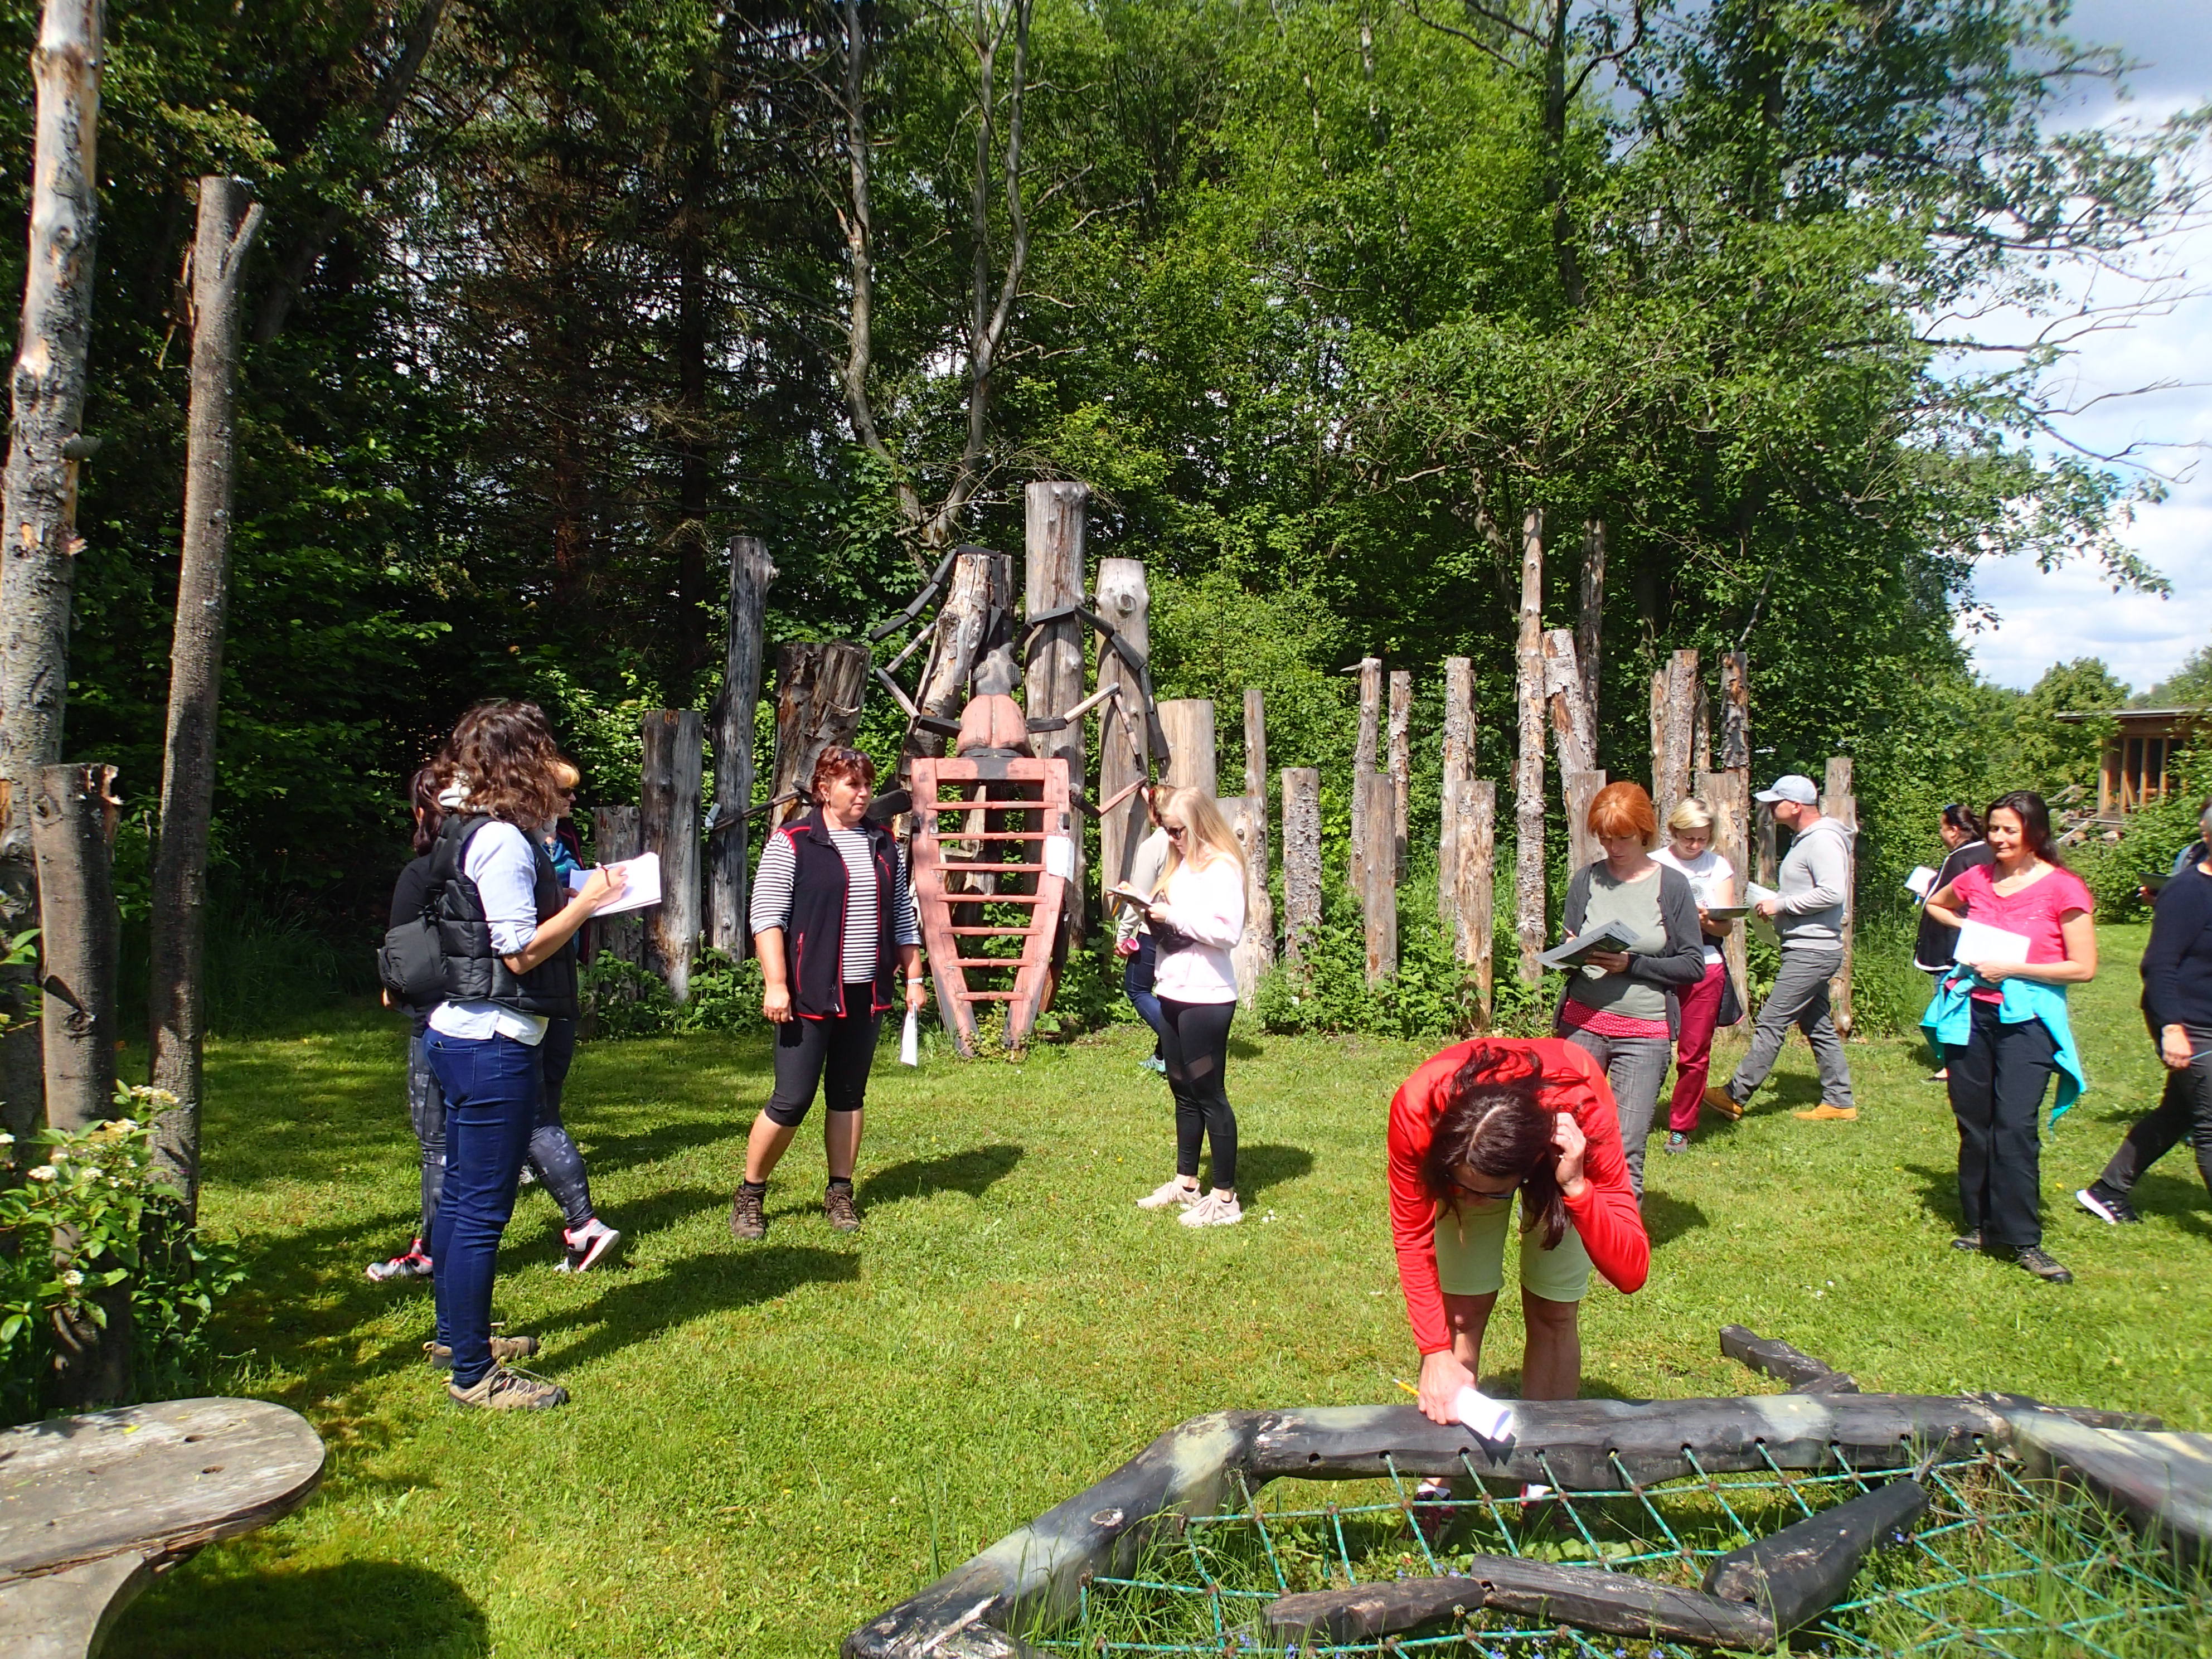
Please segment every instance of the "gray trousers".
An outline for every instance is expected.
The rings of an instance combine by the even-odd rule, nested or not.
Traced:
[[[1605,1071],[1616,1103],[1625,1154],[1634,1193],[1640,1202],[1644,1189],[1645,1146],[1656,1115],[1659,1095],[1672,1057],[1673,1043],[1668,1037],[1611,1037],[1589,1030],[1561,1030],[1559,1035],[1589,1054]]]
[[[1845,1051],[1829,1011],[1829,980],[1842,966],[1841,950],[1784,950],[1777,981],[1758,1013],[1749,1050],[1728,1085],[1727,1092],[1740,1103],[1744,1103],[1769,1075],[1793,1024],[1804,1032],[1816,1060],[1823,1103],[1839,1108],[1852,1108],[1854,1101]]]

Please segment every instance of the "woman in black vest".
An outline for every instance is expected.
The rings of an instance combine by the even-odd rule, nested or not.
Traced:
[[[1948,852],[1931,883],[1919,901],[1943,890],[1967,869],[1992,863],[1994,856],[1984,840],[1978,818],[1969,805],[1952,802],[1942,808],[1937,830]],[[1939,982],[1954,969],[1957,931],[1923,911],[1917,934],[1913,966]],[[1937,1068],[1928,1079],[1932,1082],[1948,1081],[1948,1068],[1939,1045],[1936,1051]]]
[[[544,714],[532,703],[482,704],[465,714],[453,736],[453,783],[466,794],[448,813],[431,854],[447,995],[429,1014],[427,1058],[446,1100],[447,1169],[431,1245],[438,1313],[432,1361],[451,1364],[450,1395],[459,1404],[496,1409],[538,1408],[566,1403],[566,1390],[507,1365],[537,1351],[534,1338],[493,1338],[489,1317],[499,1241],[511,1213],[539,1104],[541,1071],[537,1050],[550,1018],[577,1016],[575,954],[563,948],[586,919],[622,890],[622,873],[597,869],[571,897],[532,832],[556,811],[559,756]]]
[[[903,856],[887,830],[865,817],[875,781],[873,763],[858,750],[832,746],[817,761],[810,787],[817,805],[770,835],[757,872],[749,915],[765,980],[763,1012],[776,1028],[775,1087],[749,1135],[744,1178],[733,1199],[730,1228],[740,1242],[764,1238],[766,1184],[821,1088],[826,1109],[824,1134],[828,1177],[823,1208],[833,1228],[849,1232],[860,1227],[852,1184],[864,1119],[865,1094],[882,1015],[897,1005],[897,981],[903,977],[905,1009],[919,1009],[924,998],[918,931]]]

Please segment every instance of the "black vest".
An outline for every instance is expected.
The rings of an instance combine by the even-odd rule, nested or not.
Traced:
[[[479,890],[465,872],[465,847],[477,831],[493,821],[489,816],[454,814],[447,818],[431,853],[430,877],[448,1000],[492,1003],[525,1014],[571,1019],[579,1017],[577,952],[568,945],[526,975],[514,975],[494,947]],[[523,831],[535,857],[534,901],[540,926],[563,909],[567,897],[549,855],[534,836]]]
[[[818,807],[777,831],[789,839],[795,861],[790,919],[786,933],[787,969],[793,993],[794,1012],[805,1018],[822,1018],[862,1012],[880,1013],[892,1007],[897,962],[895,927],[897,856],[894,839],[881,825],[864,820],[858,831],[866,836],[876,869],[878,940],[871,1009],[848,1008],[842,976],[846,908],[851,878],[843,857],[830,836]]]

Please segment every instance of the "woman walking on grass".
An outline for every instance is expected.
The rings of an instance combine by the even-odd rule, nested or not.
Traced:
[[[798,1132],[819,1090],[824,1097],[825,1215],[833,1229],[850,1232],[861,1227],[853,1181],[863,1130],[866,1092],[883,1014],[900,1004],[896,982],[903,977],[903,1007],[917,1011],[924,1001],[920,937],[904,856],[885,828],[866,818],[875,776],[874,762],[858,749],[832,746],[821,752],[810,782],[814,807],[770,835],[757,870],[750,915],[764,976],[763,1012],[775,1029],[775,1086],[749,1134],[744,1178],[733,1199],[730,1226],[740,1243],[765,1238],[767,1182]]]
[[[1989,864],[1993,857],[1983,836],[1980,823],[1970,807],[1957,802],[1942,807],[1937,831],[1948,851],[1928,891],[1929,897],[1948,887],[1967,869]],[[1956,930],[1923,911],[1916,940],[1914,966],[1938,981],[1954,967]],[[1948,1080],[1939,1048],[1936,1070],[1928,1080],[1940,1082]]]
[[[2073,1274],[2043,1250],[2039,1199],[2039,1115],[2052,1077],[2059,1079],[2056,1116],[2069,1108],[2084,1084],[2068,1019],[2067,987],[2092,980],[2098,966],[2092,897],[2081,879],[2064,866],[2051,836],[2048,809],[2039,794],[2019,790],[1994,801],[1983,821],[1993,862],[1968,868],[1930,896],[1925,911],[1954,930],[1971,922],[2026,941],[2025,947],[1961,933],[1958,964],[1942,977],[1922,1024],[1944,1048],[1949,1098],[1960,1133],[1958,1180],[1965,1230],[1954,1248],[2002,1254],[2047,1283],[2070,1283]]]
[[[493,1409],[543,1408],[566,1403],[568,1391],[507,1364],[536,1352],[535,1339],[493,1337],[490,1319],[498,1249],[538,1114],[542,1071],[537,1050],[550,1019],[577,1015],[576,960],[568,945],[585,921],[622,890],[621,873],[594,870],[573,896],[565,890],[534,832],[557,811],[560,758],[543,712],[530,703],[490,702],[468,711],[451,742],[456,782],[467,789],[465,802],[450,809],[431,854],[430,884],[439,890],[447,997],[428,1016],[428,1060],[446,1102],[447,1171],[432,1239],[438,1320],[431,1358],[450,1364],[449,1396],[459,1404]]]
[[[2142,1011],[2166,1076],[2160,1105],[2132,1127],[2099,1178],[2075,1195],[2082,1208],[2110,1224],[2140,1221],[2129,1196],[2141,1175],[2185,1137],[2192,1145],[2199,1176],[2212,1192],[2212,856],[2200,842],[2196,862],[2178,870],[2156,896],[2150,939],[2141,963]],[[2212,800],[2200,812],[2200,822],[2212,830]]]
[[[1162,1048],[1176,1111],[1177,1158],[1176,1176],[1136,1202],[1144,1209],[1182,1208],[1181,1224],[1191,1227],[1237,1224],[1243,1218],[1235,1188],[1238,1127],[1225,1090],[1226,1047],[1237,997],[1230,953],[1244,926],[1246,868],[1243,855],[1211,796],[1196,789],[1175,787],[1158,796],[1157,818],[1170,845],[1165,870],[1143,915],[1157,943],[1156,991],[1163,1016]],[[1211,1140],[1212,1188],[1202,1195],[1198,1176],[1202,1143]]]
[[[1710,911],[1732,907],[1735,902],[1734,868],[1713,848],[1713,814],[1699,798],[1682,799],[1668,820],[1670,845],[1652,854],[1653,861],[1681,873],[1689,883],[1696,904],[1705,965],[1703,978],[1678,994],[1679,1028],[1675,1060],[1676,1080],[1670,1101],[1667,1152],[1685,1152],[1697,1127],[1710,1072],[1711,1048],[1723,1004],[1728,971],[1720,946],[1734,924],[1711,919]]]
[[[1697,902],[1687,878],[1650,857],[1657,827],[1652,802],[1642,787],[1623,781],[1599,791],[1588,811],[1587,828],[1604,848],[1605,857],[1577,872],[1571,883],[1563,915],[1563,928],[1569,939],[1610,922],[1626,923],[1634,939],[1626,949],[1594,951],[1571,974],[1558,1017],[1557,1035],[1588,1052],[1607,1073],[1632,1190],[1640,1202],[1644,1188],[1644,1152],[1674,1039],[1681,1028],[1680,995],[1705,978],[1706,969]]]

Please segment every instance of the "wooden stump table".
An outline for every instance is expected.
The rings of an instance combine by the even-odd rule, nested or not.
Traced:
[[[326,1466],[326,1449],[308,1422],[286,1407],[252,1400],[206,1398],[158,1403],[50,1420],[0,1433],[0,1652],[14,1659],[91,1659],[122,1611],[154,1577],[211,1542],[250,1532],[298,1508],[321,1482]]]

